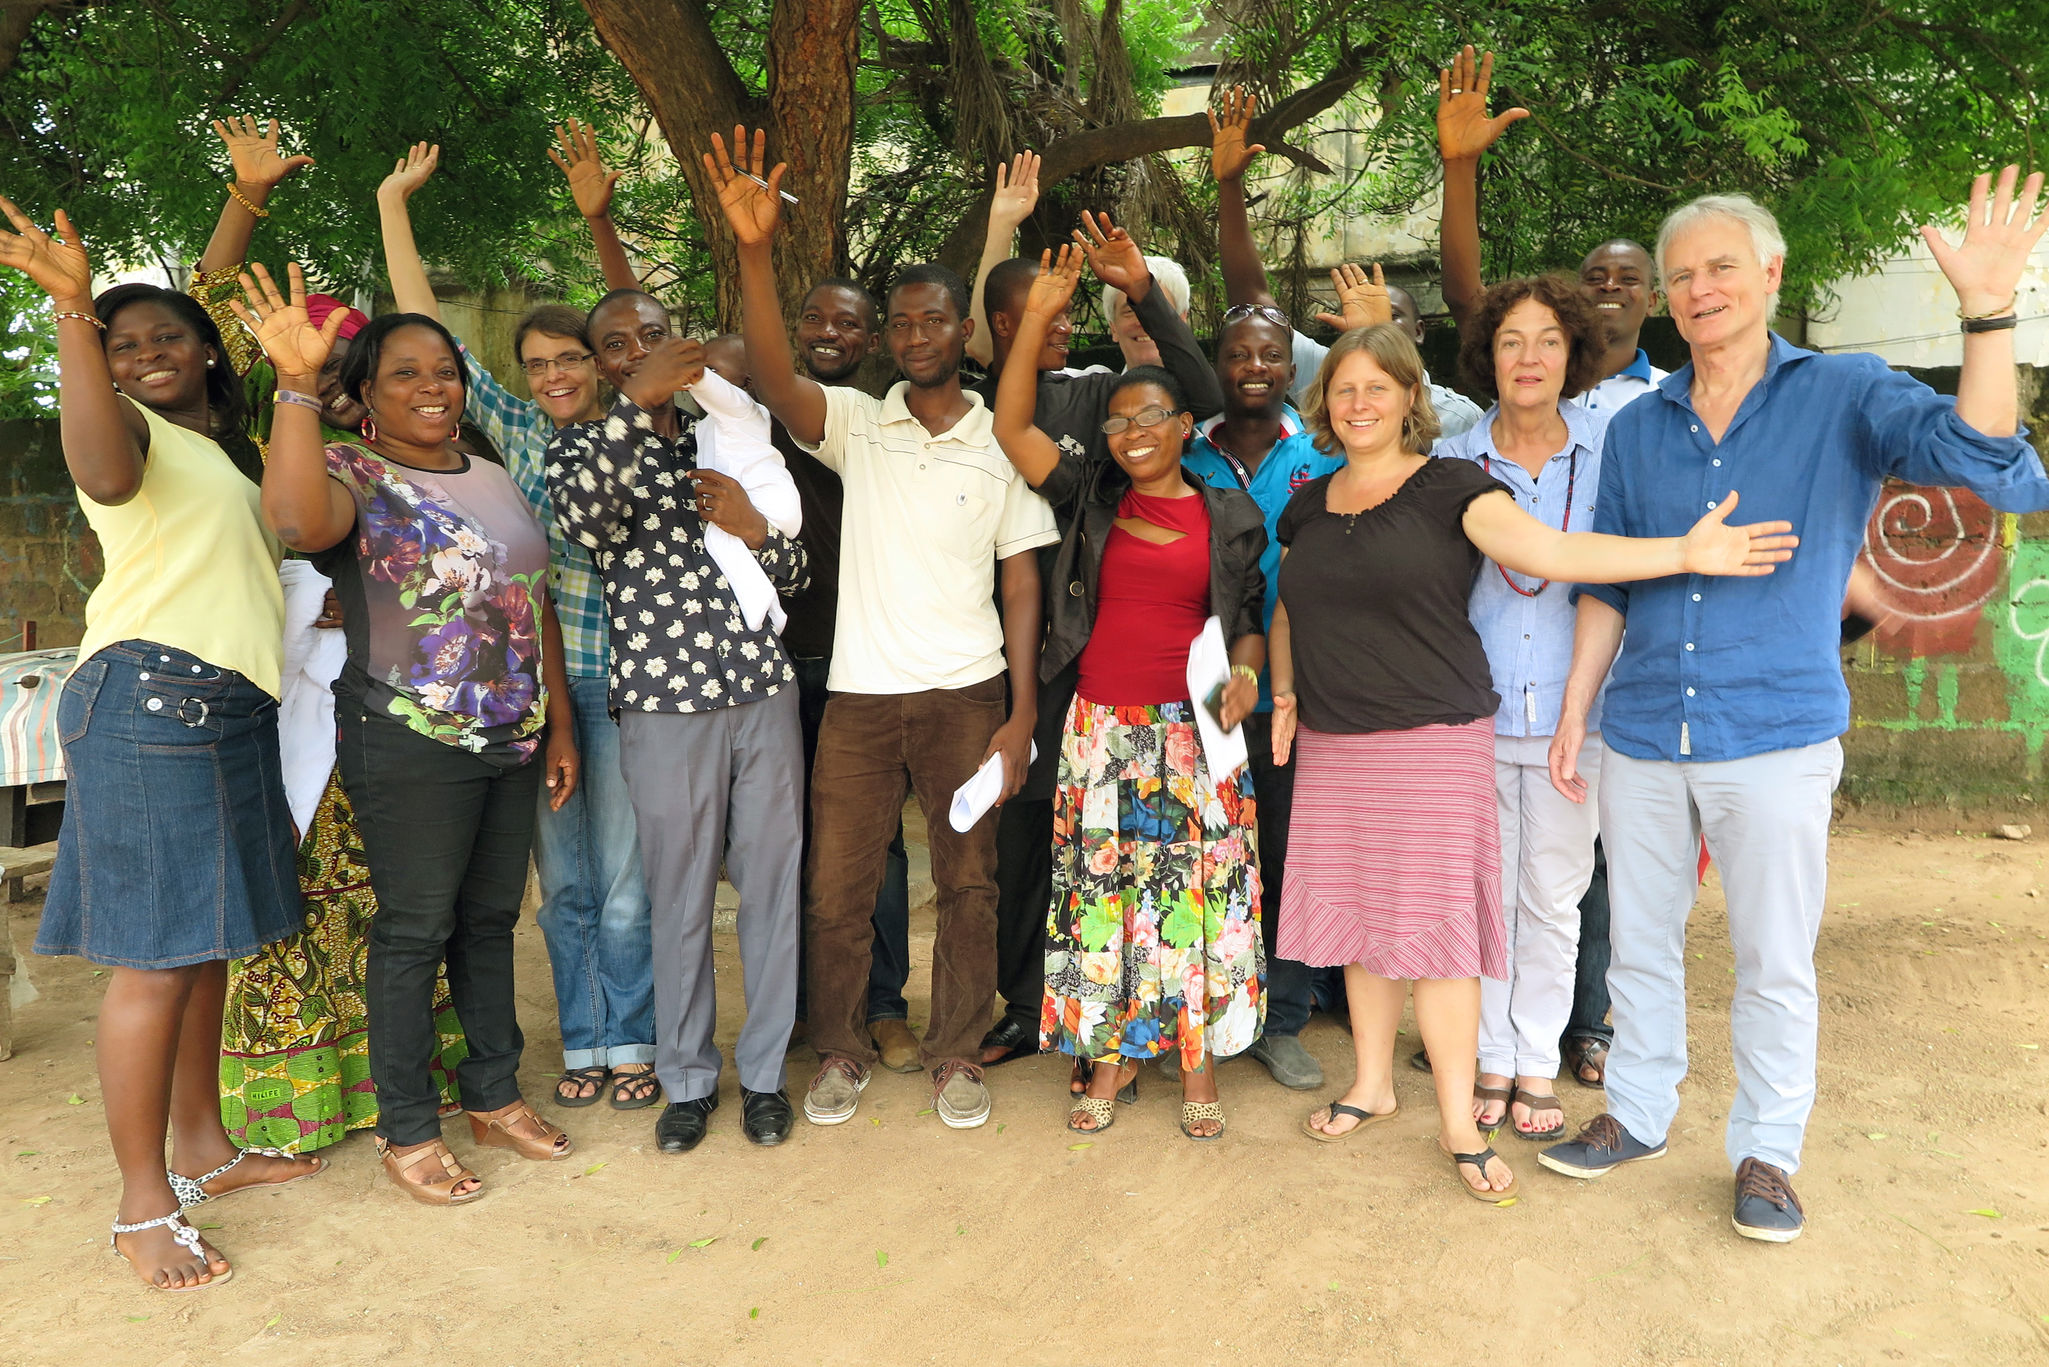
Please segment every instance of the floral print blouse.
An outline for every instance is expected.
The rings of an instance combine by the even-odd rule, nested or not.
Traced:
[[[327,447],[328,472],[350,491],[358,515],[353,534],[315,560],[335,580],[349,652],[336,695],[503,767],[515,767],[533,757],[545,719],[539,619],[548,561],[546,538],[519,490],[503,467],[468,458],[460,471],[427,471],[384,459],[360,444],[340,443]]]

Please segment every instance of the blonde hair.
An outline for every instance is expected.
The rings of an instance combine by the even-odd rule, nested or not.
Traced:
[[[1401,443],[1404,450],[1426,456],[1442,430],[1425,379],[1425,366],[1416,345],[1404,329],[1390,322],[1347,331],[1328,351],[1308,391],[1302,413],[1316,447],[1326,455],[1341,455],[1342,448],[1328,416],[1327,390],[1336,369],[1347,357],[1364,352],[1395,382],[1412,390],[1413,404],[1402,425]]]

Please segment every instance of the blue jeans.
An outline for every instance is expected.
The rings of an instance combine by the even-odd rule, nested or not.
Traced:
[[[1581,923],[1571,1014],[1562,1040],[1591,1039],[1612,1044],[1614,1028],[1607,1022],[1611,1004],[1606,980],[1611,956],[1609,933],[1610,918],[1605,857],[1598,838],[1594,847],[1594,876],[1579,904]]]
[[[650,906],[643,882],[634,815],[620,767],[618,727],[608,715],[608,679],[572,676],[569,681],[581,763],[578,787],[559,812],[549,810],[547,788],[541,790],[535,837],[535,858],[542,897],[537,919],[546,941],[558,1005],[565,1069],[653,1062],[655,1050]]]

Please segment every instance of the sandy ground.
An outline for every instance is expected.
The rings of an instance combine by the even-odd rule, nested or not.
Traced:
[[[77,960],[34,962],[41,998],[17,1015],[18,1057],[0,1067],[0,1362],[14,1364],[554,1363],[1447,1363],[2016,1363],[2049,1361],[2049,914],[2042,844],[1841,830],[1820,953],[1825,995],[1819,1100],[1798,1185],[1811,1219],[1805,1239],[1782,1248],[1735,1237],[1721,1133],[1731,1085],[1726,1023],[1731,974],[1721,895],[1712,877],[1694,917],[1690,956],[1694,1072],[1667,1160],[1584,1185],[1539,1170],[1526,1143],[1502,1137],[1525,1194],[1508,1209],[1465,1200],[1436,1150],[1428,1078],[1399,1069],[1404,1118],[1346,1146],[1314,1145],[1296,1131],[1313,1098],[1284,1091],[1246,1060],[1221,1069],[1230,1129],[1223,1143],[1196,1146],[1176,1133],[1172,1092],[1152,1078],[1113,1131],[1085,1145],[1063,1128],[1064,1067],[1041,1058],[994,1070],[995,1119],[977,1132],[950,1133],[930,1115],[924,1079],[879,1073],[855,1122],[762,1151],[741,1139],[734,1079],[702,1148],[665,1158],[652,1146],[652,1112],[569,1111],[576,1156],[551,1166],[472,1146],[459,1120],[448,1138],[492,1187],[481,1204],[452,1212],[416,1206],[384,1183],[366,1134],[330,1149],[331,1171],[289,1189],[240,1195],[198,1214],[237,1268],[233,1282],[179,1297],[148,1291],[105,1247],[116,1196],[89,1049],[99,978]],[[529,1095],[544,1096],[558,1047],[541,939],[527,924],[519,952]],[[1320,1016],[1304,1036],[1339,1088],[1352,1072],[1348,1035]],[[731,936],[721,937],[722,1039],[730,1040],[740,1005]],[[1562,1085],[1573,1124],[1599,1109],[1597,1093]],[[13,907],[15,944],[30,942],[38,899]],[[929,952],[930,907],[914,923],[914,950]],[[790,1060],[799,1087],[815,1062],[801,1047]]]

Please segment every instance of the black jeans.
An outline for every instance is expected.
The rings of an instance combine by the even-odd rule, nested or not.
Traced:
[[[339,769],[359,825],[378,909],[370,925],[366,985],[371,1073],[379,1095],[378,1135],[393,1145],[411,1145],[439,1137],[438,1093],[429,1067],[438,1046],[432,1007],[438,969],[445,960],[451,1000],[469,1049],[456,1071],[463,1106],[470,1111],[493,1111],[520,1099],[516,1075],[524,1046],[514,999],[513,931],[523,899],[543,766],[535,760],[507,770],[344,700],[338,704]]]
[[[997,988],[1005,1003],[1005,1015],[1035,1028],[1039,1024],[1044,987],[1045,935],[1052,894],[1053,844],[1053,801],[1019,795],[1006,802],[999,812],[996,832],[997,934]]]
[[[1261,920],[1267,959],[1267,1011],[1264,1032],[1266,1036],[1297,1036],[1307,1024],[1311,1010],[1312,969],[1298,962],[1279,957],[1276,947],[1294,784],[1293,765],[1275,766],[1272,760],[1272,714],[1258,711],[1245,719],[1243,726],[1250,759],[1256,808],[1262,895]]]
[[[1586,1038],[1612,1043],[1614,1032],[1607,1020],[1611,1005],[1606,979],[1611,957],[1610,916],[1605,858],[1601,843],[1596,839],[1593,878],[1579,905],[1581,922],[1572,1009],[1562,1040]]]

